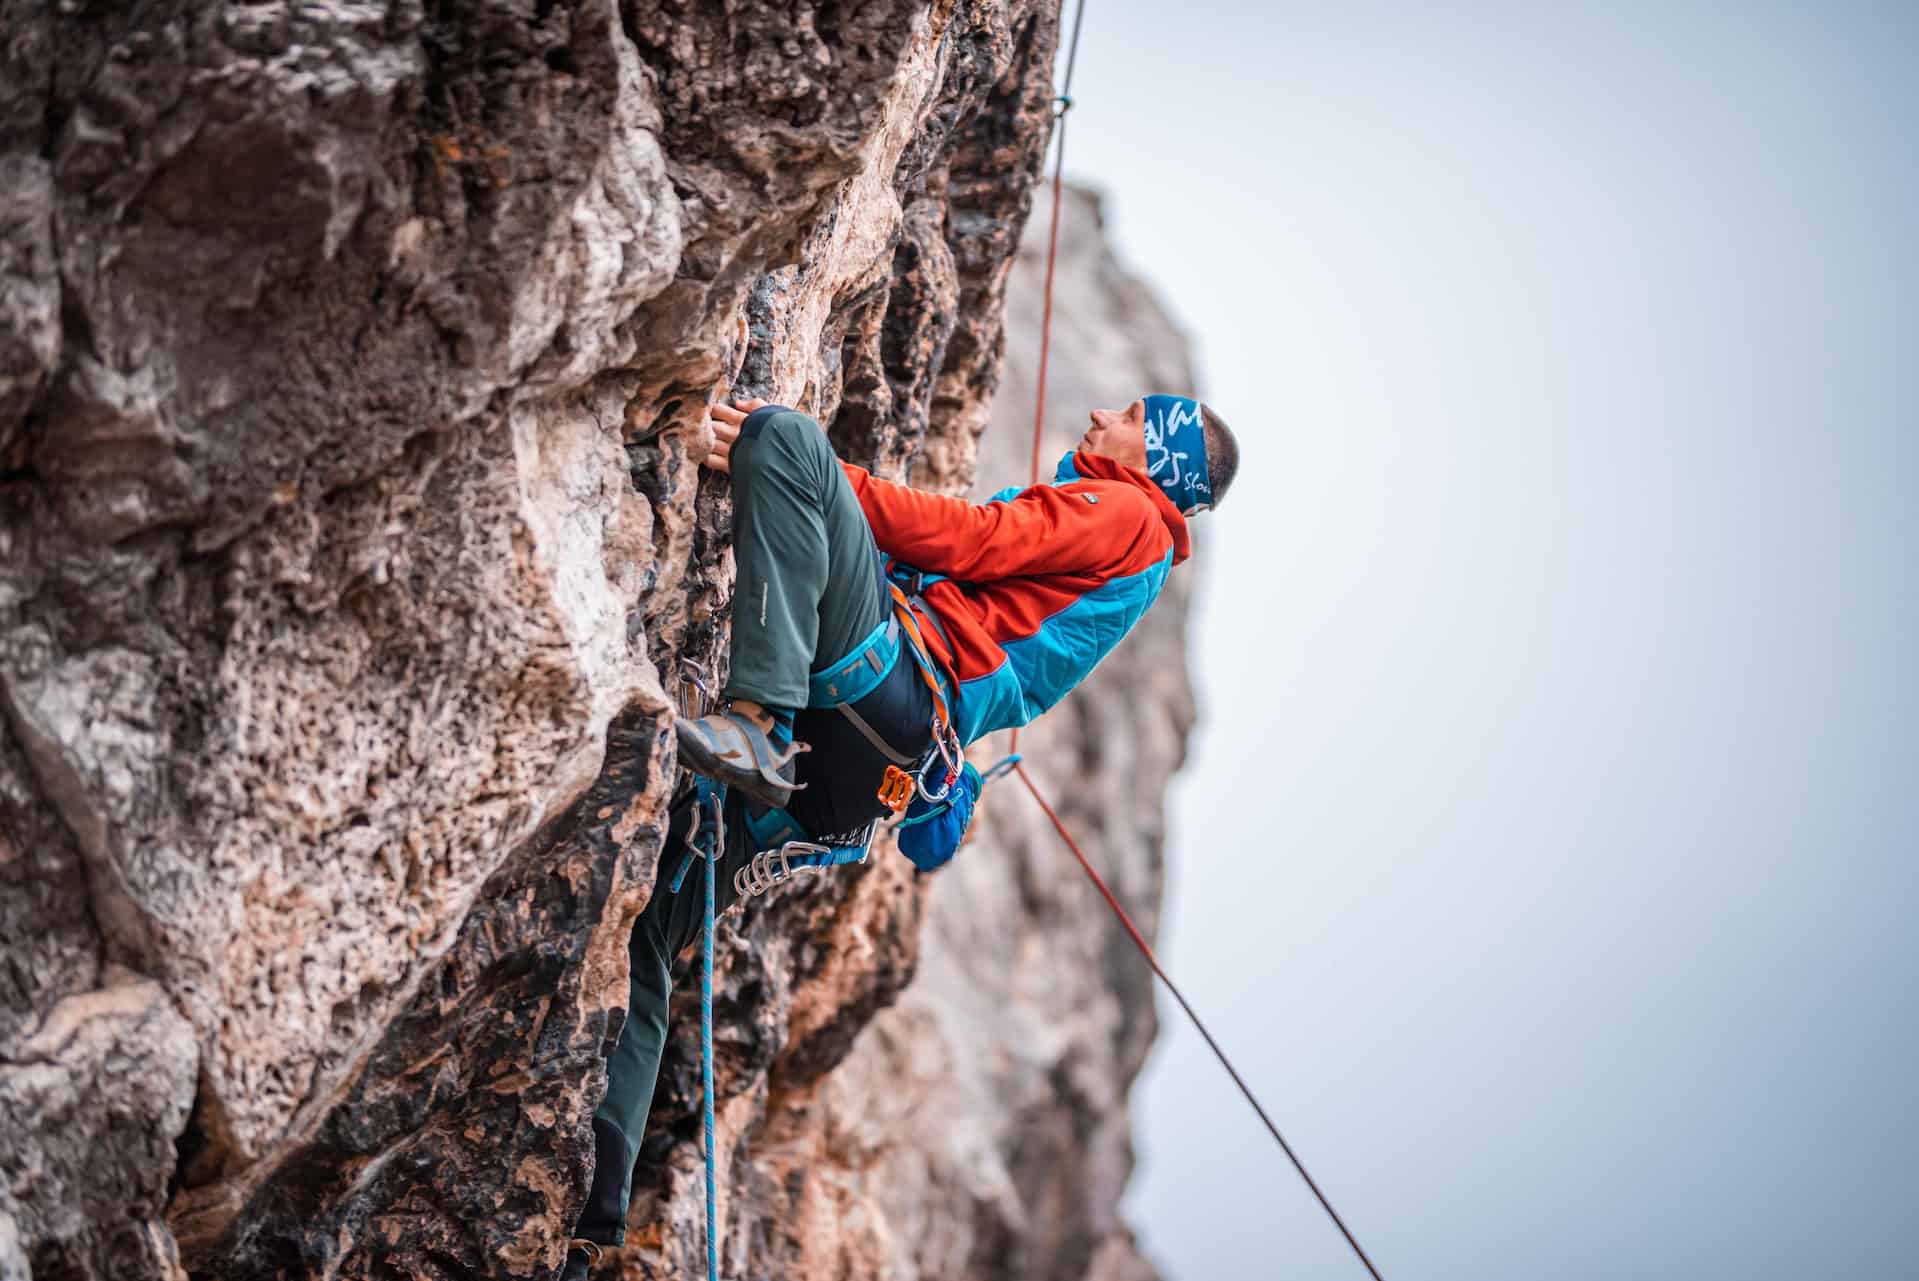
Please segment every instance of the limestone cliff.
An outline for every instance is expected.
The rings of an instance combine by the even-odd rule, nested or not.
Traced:
[[[841,452],[936,489],[965,485],[999,374],[1003,294],[1047,134],[1057,7],[1046,0],[767,4],[756,0],[0,3],[0,1229],[0,1278],[535,1277],[554,1268],[585,1183],[602,1051],[622,1015],[625,933],[650,888],[673,771],[668,694],[682,655],[718,663],[729,577],[724,484],[699,472],[705,404],[725,384],[799,404],[827,422]],[[1120,1091],[1151,1034],[1144,988],[1007,796],[994,796],[990,835],[941,881],[919,885],[899,858],[760,901],[722,931],[720,1084],[729,1275],[856,1276],[1130,1274],[1113,1204],[1125,1165]],[[1122,804],[1106,821],[1129,894],[1155,896],[1156,795],[1187,715],[1174,626],[1140,680],[1057,713],[1046,777]],[[686,1276],[699,1254],[695,1063],[682,1046],[666,1066],[630,1248],[605,1270]],[[954,1044],[915,1029],[967,1003],[993,1054],[953,1059],[939,1088],[972,1108],[930,1144],[898,1084],[899,1058]],[[967,932],[991,924],[996,972],[969,982]],[[913,976],[926,923],[927,979],[861,1039]],[[991,1002],[1032,995],[1025,1023],[996,1017]]]

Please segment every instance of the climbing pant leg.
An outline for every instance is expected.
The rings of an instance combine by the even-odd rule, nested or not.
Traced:
[[[629,945],[630,979],[627,1014],[614,1050],[607,1060],[607,1090],[593,1118],[596,1155],[594,1178],[573,1235],[607,1245],[622,1245],[633,1174],[654,1093],[667,1034],[674,961],[701,934],[704,918],[704,871],[696,860],[677,895],[670,888],[684,858],[686,836],[691,827],[694,793],[689,788],[673,803],[653,894],[634,926]],[[716,913],[724,913],[736,899],[732,876],[751,858],[742,799],[730,792],[726,804],[727,840],[717,872]]]
[[[607,1062],[607,1091],[593,1117],[596,1158],[593,1181],[574,1235],[605,1244],[619,1244],[623,1242],[625,1217],[631,1194],[631,1181],[665,1043],[671,986],[671,963],[662,932],[662,915],[649,906],[636,922],[629,942],[630,986],[626,1017],[617,1043]],[[663,883],[652,902],[659,903]]]
[[[804,708],[808,699],[807,676],[844,658],[885,619],[887,606],[871,530],[822,430],[809,416],[771,406],[749,416],[731,453],[736,567],[731,668],[725,694],[779,707]],[[635,924],[629,947],[630,981],[627,1015],[607,1066],[607,1092],[594,1116],[596,1174],[574,1234],[604,1244],[622,1244],[634,1173],[665,1047],[674,962],[699,936],[703,923],[703,869],[695,863],[677,895],[670,888],[683,860],[694,803],[690,788],[674,801],[653,896]],[[836,715],[812,724],[837,768],[812,779],[805,821],[817,832],[836,831],[868,816],[884,763],[862,742],[838,741],[850,732]],[[742,797],[731,791],[726,802],[727,841],[717,873],[716,912],[724,913],[737,898],[732,877],[752,857]],[[931,711],[911,686],[891,681],[907,701],[891,716],[867,707],[888,736],[908,745]]]
[[[636,1166],[666,1043],[675,961],[700,935],[704,920],[704,871],[696,860],[677,894],[670,887],[684,860],[697,794],[688,786],[672,802],[653,895],[635,923],[629,943],[630,981],[626,1018],[607,1064],[607,1090],[593,1118],[596,1154],[594,1178],[574,1234],[602,1244],[621,1245]],[[812,835],[848,832],[885,811],[875,795],[888,760],[835,710],[802,711],[795,728],[817,747],[800,758],[800,780],[808,783],[788,812]],[[868,725],[902,752],[915,756],[928,745],[932,700],[909,656],[902,655],[895,670],[857,705]],[[725,806],[726,841],[717,871],[716,913],[724,914],[738,898],[733,877],[756,853],[747,831],[744,797],[730,790]],[[861,638],[881,621],[880,584],[874,576],[872,609]]]
[[[749,416],[730,454],[736,582],[733,601],[731,667],[724,694],[778,707],[803,708],[808,701],[807,677],[849,654],[883,618],[875,543],[859,503],[823,431],[813,419],[797,411],[770,406]]]

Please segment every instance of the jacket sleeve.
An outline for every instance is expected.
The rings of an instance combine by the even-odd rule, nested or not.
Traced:
[[[1098,574],[1138,558],[1139,543],[1163,525],[1149,498],[1127,485],[1085,482],[1073,487],[1035,486],[1008,501],[980,503],[935,494],[876,478],[856,464],[842,463],[881,551],[915,568],[968,582],[1051,574]]]

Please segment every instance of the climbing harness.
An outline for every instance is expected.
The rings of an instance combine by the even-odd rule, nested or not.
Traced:
[[[876,797],[897,820],[916,794],[932,805],[946,799],[965,762],[951,712],[946,683],[927,645],[920,618],[939,629],[937,617],[917,594],[907,595],[888,576],[890,565],[883,555],[880,559],[881,579],[886,588],[889,614],[843,658],[809,677],[807,708],[837,711],[887,763]],[[814,837],[783,808],[754,813],[749,809],[745,821],[755,855],[733,875],[740,905],[794,877],[867,861],[879,820],[870,821],[848,832]],[[916,755],[899,749],[858,710],[909,657],[930,694],[933,709],[928,726],[929,745]]]
[[[918,593],[920,586],[939,578],[903,567],[880,554],[880,576],[887,590],[891,616],[883,620],[846,656],[809,678],[808,707],[837,710],[890,763],[877,795],[896,816],[915,793],[932,804],[942,800],[958,776],[964,757],[947,694],[947,684],[929,649],[921,625],[921,616],[946,639],[935,613]],[[854,707],[881,685],[904,655],[910,657],[932,697],[931,747],[916,758],[896,749]],[[927,781],[938,764],[937,792]],[[899,775],[907,775],[912,788],[908,792]],[[900,577],[911,584],[911,592],[901,589]]]
[[[1159,962],[1151,947],[1035,784],[1018,753],[1019,729],[1015,726],[1010,737],[1011,754],[982,775],[982,784],[1009,771],[1017,774],[1126,931],[1154,973],[1173,996],[1347,1242],[1374,1281],[1381,1281],[1380,1273],[1200,1018]],[[1067,115],[1073,105],[1071,90],[1085,3],[1077,1],[1065,80],[1056,101],[1057,139],[1052,190],[1053,199],[1046,265],[1029,486],[1039,484],[1056,260],[1061,210]]]

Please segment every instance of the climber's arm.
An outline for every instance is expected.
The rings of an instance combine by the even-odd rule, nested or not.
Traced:
[[[1160,519],[1145,496],[1128,486],[1031,487],[1006,502],[974,503],[879,479],[857,465],[841,462],[881,550],[914,568],[974,583],[1016,576],[1105,572],[1129,559],[1140,539],[1158,527]]]
[[[1055,574],[1101,575],[1138,560],[1142,543],[1156,540],[1162,522],[1147,497],[1129,485],[1085,483],[1071,487],[1035,486],[1006,501],[976,503],[878,479],[856,464],[841,464],[882,551],[917,569],[975,583],[1010,577]],[[716,437],[706,465],[727,471],[731,449],[747,419],[758,410],[778,408],[752,398],[712,405],[709,419]]]

